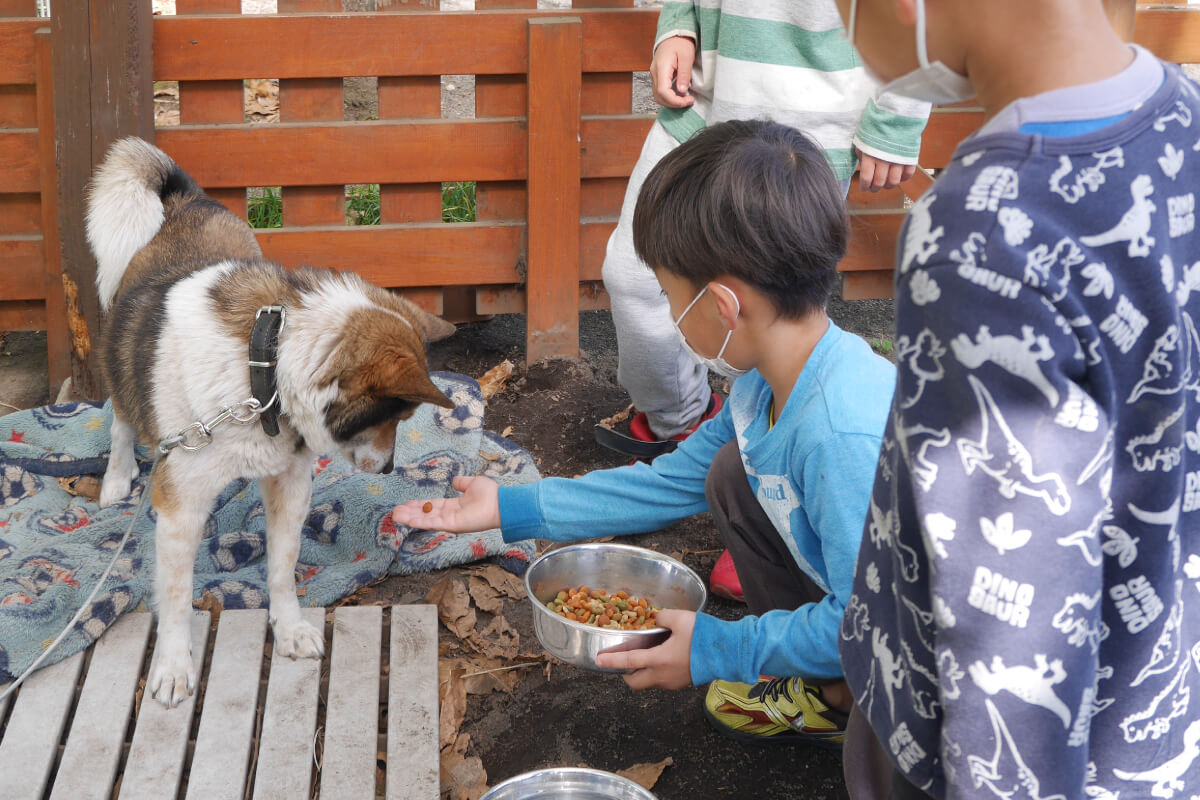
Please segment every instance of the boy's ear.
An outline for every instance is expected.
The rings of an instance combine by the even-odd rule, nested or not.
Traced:
[[[907,26],[915,26],[916,22],[915,0],[891,0],[895,5],[895,11],[898,21]]]
[[[736,286],[730,285],[731,282],[721,282],[713,280],[707,284],[708,293],[716,304],[719,316],[727,329],[731,330],[736,329],[744,300],[744,294],[740,294],[735,298],[735,292],[744,293],[745,289],[740,283]]]

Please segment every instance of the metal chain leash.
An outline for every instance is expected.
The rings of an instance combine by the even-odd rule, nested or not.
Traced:
[[[206,422],[196,421],[173,436],[163,439],[158,446],[158,453],[165,456],[172,448],[179,447],[186,451],[195,452],[209,445],[212,440],[212,431],[217,427],[227,422],[233,422],[240,425],[246,425],[256,422],[263,413],[276,404],[278,397],[277,392],[267,404],[263,405],[253,397],[223,409],[215,416]]]

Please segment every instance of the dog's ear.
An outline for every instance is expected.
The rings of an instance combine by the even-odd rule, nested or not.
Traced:
[[[416,402],[426,402],[450,409],[456,406],[430,379],[423,365],[409,352],[400,347],[388,346],[372,361],[368,389],[376,396],[397,397]]]
[[[425,333],[427,341],[432,342],[441,341],[456,332],[456,326],[442,318],[425,311],[414,304],[411,309]]]

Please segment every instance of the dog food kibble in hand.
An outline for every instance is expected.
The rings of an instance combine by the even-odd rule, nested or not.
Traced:
[[[619,591],[611,595],[602,590],[582,586],[576,589],[561,591],[545,605],[554,612],[567,619],[603,628],[629,630],[651,629],[657,627],[657,614],[660,609],[650,606],[646,599],[630,597],[625,591]]]
[[[433,504],[430,502],[426,502],[422,507],[422,511],[425,513],[430,513],[433,509]]]

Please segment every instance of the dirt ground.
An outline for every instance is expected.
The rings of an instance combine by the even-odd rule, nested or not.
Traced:
[[[558,663],[537,663],[513,671],[521,676],[512,690],[469,695],[460,731],[470,735],[465,756],[479,758],[490,785],[523,772],[552,765],[582,765],[613,771],[671,758],[653,790],[659,798],[781,798],[802,795],[811,800],[844,797],[840,758],[831,752],[799,746],[745,746],[717,735],[702,715],[703,690],[631,692],[617,676],[591,673]],[[495,432],[511,427],[510,438],[533,453],[544,476],[568,476],[623,464],[623,458],[594,444],[592,423],[623,408],[629,402],[616,380],[617,353],[611,319],[607,311],[581,314],[581,359],[553,359],[517,369],[506,389],[491,399],[484,421]],[[462,326],[454,336],[431,347],[430,368],[478,376],[507,357],[520,362],[525,324],[521,316],[501,316]],[[38,334],[10,334],[0,351],[0,413],[52,400],[45,378],[44,337]],[[707,516],[699,516],[654,533],[630,537],[623,541],[672,554],[706,577],[721,550],[718,534]],[[830,315],[843,327],[870,340],[890,340],[893,322],[890,301],[844,303],[834,300]],[[457,568],[436,573],[390,578],[358,594],[352,603],[422,603],[431,587],[449,574],[463,576],[468,569]],[[530,610],[524,601],[505,600],[503,616],[518,633],[521,656],[543,656],[532,630]],[[439,625],[440,655],[450,659],[468,652],[455,634]],[[743,614],[741,606],[713,597],[706,610],[726,619]],[[477,628],[482,629],[491,615],[481,614]]]

